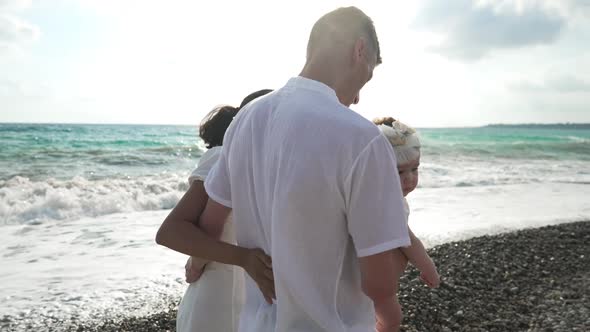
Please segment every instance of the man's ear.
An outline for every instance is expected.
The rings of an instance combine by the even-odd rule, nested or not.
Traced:
[[[355,42],[353,52],[353,59],[355,63],[357,63],[362,60],[365,55],[366,49],[366,42],[363,37],[359,37]]]

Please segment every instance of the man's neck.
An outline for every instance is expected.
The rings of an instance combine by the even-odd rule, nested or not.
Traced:
[[[336,93],[339,99],[340,99],[339,93],[341,82],[340,78],[334,74],[339,72],[339,70],[330,64],[323,65],[311,63],[305,65],[299,76],[319,82],[324,84],[333,89]]]
[[[323,61],[313,62],[307,62],[301,72],[300,76],[317,81],[323,83],[328,86],[337,91],[340,84],[340,79],[338,74],[342,72],[335,64],[328,61]]]

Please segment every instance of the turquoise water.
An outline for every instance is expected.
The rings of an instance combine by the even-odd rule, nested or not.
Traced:
[[[33,124],[0,124],[0,224],[33,223],[49,220],[70,220],[88,216],[93,217],[115,213],[167,209],[172,208],[188,187],[187,176],[196,165],[204,150],[204,143],[198,138],[196,126]],[[557,183],[590,184],[590,126],[566,127],[507,127],[418,129],[423,144],[419,187],[428,188],[497,186],[514,184]]]
[[[197,126],[91,125],[46,124],[0,124],[0,141],[2,145],[0,152],[0,180],[6,180],[16,176],[25,177],[32,180],[41,180],[49,178],[66,179],[75,176],[81,176],[91,179],[99,179],[109,177],[122,177],[147,175],[165,172],[191,169],[197,162],[205,146],[199,144]]]
[[[164,172],[186,171],[194,167],[205,147],[197,136],[197,128],[192,126],[84,125],[54,124],[0,124],[0,180],[6,180],[16,176],[26,177],[32,180],[42,180],[48,178],[66,179],[76,175],[90,179],[149,175]],[[509,127],[454,128],[448,129],[419,129],[423,142],[425,158],[462,158],[466,159],[495,158],[545,160],[590,160],[590,126],[584,129],[548,129]]]
[[[419,131],[423,139],[424,155],[439,156],[460,156],[478,158],[538,159],[558,160],[590,160],[590,125],[576,129],[536,128],[516,127],[490,127],[468,128],[436,129],[420,129]]]

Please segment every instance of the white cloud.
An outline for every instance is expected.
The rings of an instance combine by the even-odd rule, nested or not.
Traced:
[[[0,55],[15,54],[19,52],[22,48],[24,46],[38,38],[40,33],[39,29],[35,26],[18,17],[15,13],[16,11],[24,9],[30,6],[30,1],[0,0]]]
[[[512,94],[508,94],[508,99],[518,100],[519,107],[510,107],[518,111],[511,114],[521,114],[528,115],[529,118],[536,118],[543,119],[550,122],[590,122],[590,105],[587,100],[590,100],[590,79],[581,73],[571,74],[563,72],[561,73],[552,73],[541,79],[525,79],[511,83],[506,87]]]
[[[31,0],[0,0],[0,11],[5,10],[18,10],[30,7],[31,3]]]
[[[566,1],[559,4],[555,1],[518,1],[514,0],[494,1],[482,1],[460,0],[448,1],[426,0],[413,24],[417,28],[430,31],[444,35],[446,39],[431,49],[450,58],[470,61],[478,60],[499,50],[554,43],[568,24],[568,18],[578,4],[574,1]]]
[[[523,92],[530,92],[535,93],[540,92],[544,93],[548,92],[565,93],[590,93],[590,83],[578,77],[571,75],[563,75],[559,76],[555,76],[548,78],[542,82],[521,81],[511,84],[510,88]]]
[[[4,15],[0,15],[0,42],[11,43],[18,43],[27,42],[35,40],[38,36],[39,32],[38,28],[14,16]]]
[[[0,96],[13,95],[18,93],[19,94],[21,93],[21,89],[19,85],[15,82],[10,80],[1,80],[0,83]]]
[[[247,93],[258,89],[279,87],[303,65],[308,32],[315,20],[324,12],[344,4],[345,0],[305,1],[286,3],[269,0],[197,2],[188,0],[71,0],[35,1],[31,12],[26,8],[31,2],[0,0],[0,15],[9,16],[12,28],[18,24],[26,28],[19,34],[10,29],[12,42],[0,43],[0,121],[65,122],[170,123],[196,124],[214,105],[221,103],[238,104]],[[590,21],[584,21],[584,4],[590,1],[559,0],[535,1],[497,0],[491,1],[435,0],[442,4],[428,12],[431,17],[421,27],[434,33],[419,33],[409,26],[418,9],[418,3],[358,0],[358,6],[374,18],[379,35],[385,62],[375,72],[375,78],[361,91],[361,103],[354,108],[368,118],[391,115],[417,126],[450,126],[479,125],[491,122],[589,121],[588,92],[583,89],[590,81],[588,46],[580,42],[587,33]],[[461,59],[484,59],[478,62],[453,61],[423,50],[434,43],[437,51]],[[28,48],[39,34],[43,30],[43,43]],[[10,58],[1,55],[3,49],[15,53]],[[38,32],[27,35],[26,26]],[[526,48],[532,45],[549,45],[545,47]],[[424,11],[417,17],[426,18]]]

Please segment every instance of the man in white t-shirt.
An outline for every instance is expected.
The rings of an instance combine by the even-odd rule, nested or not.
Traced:
[[[376,324],[379,331],[395,331],[399,328],[401,313],[397,299],[397,271],[392,252],[396,248],[410,245],[395,157],[388,141],[372,123],[343,105],[350,105],[366,82],[370,80],[374,67],[381,62],[378,40],[371,19],[356,7],[338,9],[325,15],[317,21],[311,32],[307,53],[307,62],[300,75],[289,80],[284,87],[248,105],[235,119],[225,135],[222,154],[204,183],[210,199],[200,220],[201,228],[208,229],[221,227],[227,215],[233,210],[238,245],[249,248],[261,248],[272,257],[276,295],[276,304],[268,304],[251,278],[246,279],[246,301],[240,321],[240,331],[374,331]]]

